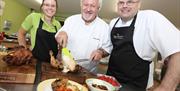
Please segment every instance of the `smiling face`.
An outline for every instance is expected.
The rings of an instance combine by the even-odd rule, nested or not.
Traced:
[[[118,4],[117,7],[118,5],[117,10],[118,8],[118,14],[121,18],[123,21],[127,21],[133,18],[137,13],[140,8],[141,3],[140,0],[119,0],[117,4]]]
[[[89,23],[93,21],[96,17],[97,16],[99,11],[100,5],[98,0],[82,0],[81,5],[81,11],[83,20],[87,23]]]
[[[46,18],[51,18],[55,15],[57,6],[57,4],[56,0],[43,0],[42,6],[41,7],[42,11],[44,14]]]

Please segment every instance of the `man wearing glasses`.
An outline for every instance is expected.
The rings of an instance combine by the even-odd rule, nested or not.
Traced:
[[[117,6],[119,17],[114,19],[110,22],[111,35],[111,39],[113,47],[110,58],[108,68],[107,74],[114,76],[124,87],[128,86],[132,89],[124,91],[145,91],[147,87],[148,80],[150,75],[150,65],[154,57],[156,56],[157,52],[159,52],[163,58],[164,59],[169,58],[168,70],[164,78],[161,83],[154,91],[175,91],[175,89],[180,79],[180,31],[167,19],[164,16],[157,12],[152,10],[142,10],[144,11],[139,10],[141,5],[141,0],[118,0]]]

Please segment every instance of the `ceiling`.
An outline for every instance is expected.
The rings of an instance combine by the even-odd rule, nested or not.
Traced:
[[[140,9],[152,9],[157,11],[161,13],[170,20],[173,24],[180,29],[180,0],[142,0],[142,8]],[[80,13],[80,0],[58,0],[58,11],[57,16],[60,16],[62,20],[63,20],[69,16],[71,15]],[[104,20],[108,22],[113,18],[117,17],[116,10],[116,2],[119,0],[103,0],[103,3],[102,8],[99,14],[100,17],[104,19]],[[37,10],[39,10],[40,4],[35,0],[16,0],[30,8]]]

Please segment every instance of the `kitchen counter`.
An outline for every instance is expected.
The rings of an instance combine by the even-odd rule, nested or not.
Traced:
[[[63,74],[63,76],[61,72],[58,72],[58,70],[54,69],[51,68],[49,63],[36,63],[39,65],[36,65],[36,74],[35,72],[36,76],[34,82],[35,83],[13,83],[1,82],[0,85],[0,91],[4,91],[2,89],[6,89],[5,91],[36,91],[36,89],[38,85],[41,81],[43,81],[47,79],[61,77],[68,77],[72,80],[74,80],[79,83],[84,84],[84,80],[88,78],[95,77],[96,79],[96,75],[93,74],[84,69],[83,70],[81,74],[82,75],[72,74]],[[102,74],[105,74],[107,69],[108,65],[103,63],[100,63],[98,66],[98,70],[99,70],[98,72]],[[19,45],[18,44],[17,40],[16,42],[3,41],[2,44],[9,47],[14,47],[15,45]],[[134,88],[124,85],[121,89],[121,91],[130,91],[134,89]],[[150,91],[152,90],[147,90]],[[140,89],[139,91],[141,91]]]
[[[49,63],[44,63],[46,62],[41,63],[40,61],[36,61],[39,63],[36,63],[35,72],[35,78],[33,83],[29,82],[31,83],[24,82],[20,81],[22,82],[16,81],[7,82],[9,81],[5,82],[0,82],[0,91],[4,91],[1,89],[6,89],[6,91],[36,91],[36,89],[38,85],[40,82],[45,80],[48,79],[52,78],[65,77],[69,79],[77,82],[81,84],[85,84],[85,79],[92,77],[96,77],[97,76],[89,72],[83,68],[81,72],[79,73],[66,73],[68,74],[63,73],[60,71],[51,67]],[[9,48],[13,48],[14,46],[18,46],[18,44],[17,40],[10,41],[8,40],[3,40],[2,42],[1,40],[1,45],[2,45],[9,49]],[[12,80],[16,80],[18,78],[14,75],[12,76],[14,77],[9,77],[14,79]],[[21,75],[21,73],[16,73],[19,74]],[[0,80],[5,79],[3,78],[1,79]],[[15,66],[14,71],[16,68]],[[0,72],[1,71],[3,70],[0,70]],[[17,68],[19,68],[18,66]],[[2,74],[1,72],[0,73]]]
[[[95,78],[97,76],[89,72],[83,68],[80,73],[62,73],[62,72],[57,70],[57,69],[52,68],[49,63],[44,63],[38,62],[38,65],[36,65],[36,75],[35,80],[33,84],[21,83],[12,83],[2,82],[0,83],[0,87],[7,90],[8,91],[36,91],[37,86],[40,82],[46,80],[46,79],[55,78],[59,78],[57,77],[63,78],[65,77],[69,79],[77,82],[81,84],[85,84],[85,79],[93,77]],[[1,91],[1,88],[0,90]]]

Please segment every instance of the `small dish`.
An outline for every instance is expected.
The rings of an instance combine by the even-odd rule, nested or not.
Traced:
[[[113,86],[109,83],[105,81],[99,79],[93,78],[88,78],[90,79],[86,79],[86,83],[90,90],[91,91],[115,91],[115,87]],[[94,86],[95,85],[97,86]],[[105,88],[105,89],[104,90],[104,88]]]
[[[116,91],[117,91],[122,87],[120,83],[115,79],[115,77],[103,74],[97,74],[98,79],[104,80],[105,81],[109,83],[115,87],[116,89]]]

